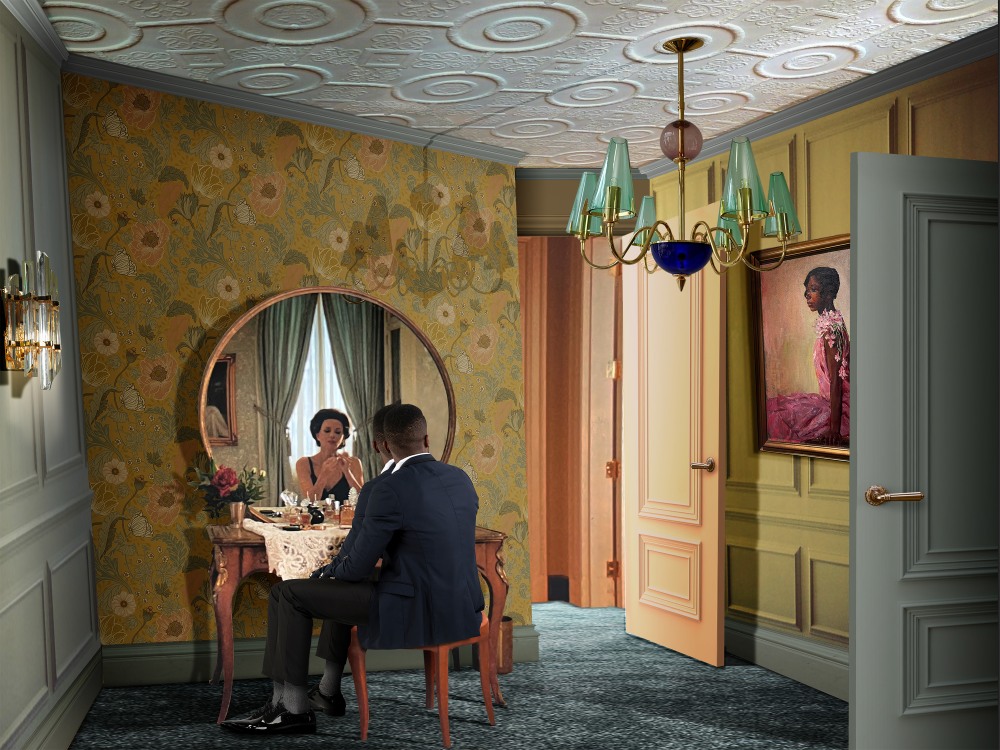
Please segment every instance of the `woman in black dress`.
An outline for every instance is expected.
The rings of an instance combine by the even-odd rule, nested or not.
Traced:
[[[334,409],[320,409],[310,422],[310,431],[319,448],[317,454],[302,457],[297,461],[295,467],[301,490],[309,501],[318,502],[330,497],[343,503],[352,487],[359,491],[364,481],[361,460],[344,452],[343,448],[350,433],[350,423],[346,414]]]

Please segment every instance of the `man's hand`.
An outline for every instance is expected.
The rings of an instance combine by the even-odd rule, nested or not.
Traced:
[[[334,571],[334,563],[330,563],[313,571],[310,575],[310,579],[327,578],[332,578]]]

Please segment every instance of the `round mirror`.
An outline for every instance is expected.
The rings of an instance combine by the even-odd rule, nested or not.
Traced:
[[[427,419],[431,454],[446,462],[454,441],[456,399],[441,357],[431,343],[402,313],[360,292],[334,287],[319,287],[285,292],[265,300],[241,316],[220,339],[208,361],[200,386],[199,413],[201,436],[207,453],[216,463],[237,469],[256,467],[267,470],[266,495],[262,505],[278,505],[278,494],[285,490],[300,491],[293,467],[298,458],[315,454],[318,446],[310,431],[310,420],[320,409],[333,408],[349,415],[351,436],[344,449],[361,459],[366,479],[378,474],[382,462],[371,448],[370,416],[385,403],[404,402],[419,405]]]

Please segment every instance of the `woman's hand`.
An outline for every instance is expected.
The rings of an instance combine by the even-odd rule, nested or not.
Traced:
[[[344,454],[343,455],[344,460],[343,467],[343,473],[346,477],[350,486],[360,491],[364,483],[363,470],[360,459]]]
[[[316,487],[324,489],[328,488],[337,483],[345,472],[344,469],[344,456],[341,454],[336,454],[323,462],[317,475]]]

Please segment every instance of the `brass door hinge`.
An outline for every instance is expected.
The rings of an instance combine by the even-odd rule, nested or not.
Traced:
[[[612,479],[616,479],[620,478],[620,462],[616,460],[613,460],[606,462],[606,478]]]
[[[608,379],[617,380],[621,379],[622,369],[621,361],[617,360],[608,361],[606,368],[606,376]]]
[[[616,560],[608,560],[607,563],[607,577],[616,579],[620,577],[620,562]]]

